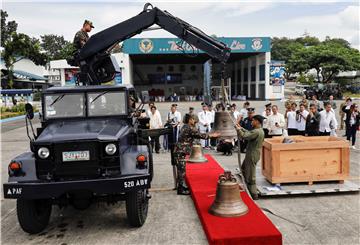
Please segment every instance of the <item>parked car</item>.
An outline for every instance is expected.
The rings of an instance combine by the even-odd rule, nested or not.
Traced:
[[[302,84],[297,84],[295,87],[295,94],[298,95],[303,95],[306,90],[310,87],[312,86],[308,85]]]

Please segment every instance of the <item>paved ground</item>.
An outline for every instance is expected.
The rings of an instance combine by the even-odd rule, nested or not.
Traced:
[[[130,228],[127,224],[124,203],[108,206],[101,204],[96,204],[84,211],[77,211],[70,207],[64,210],[54,209],[48,228],[42,233],[38,235],[28,235],[21,230],[17,222],[15,200],[4,200],[1,194],[1,244],[206,244],[207,241],[190,196],[177,196],[171,189],[173,185],[169,154],[162,153],[155,156],[155,175],[152,185],[153,189],[148,218],[144,226],[139,229]],[[269,209],[275,213],[306,226],[304,228],[267,213],[266,214],[278,228],[282,232],[284,244],[360,244],[359,234],[360,226],[360,203],[358,194],[339,194],[337,195],[318,195],[261,199],[257,201],[258,205]],[[1,144],[2,182],[7,180],[7,166],[12,157],[25,151],[29,150],[24,123],[18,122],[11,123],[2,125]],[[360,155],[360,150],[351,150],[351,178],[358,182],[360,173],[359,163]],[[237,161],[236,154],[230,157],[225,157],[215,152],[211,152],[216,159],[225,168],[233,170],[237,167]],[[199,108],[199,103],[179,103],[180,111],[185,112],[190,105]],[[258,101],[250,103],[260,112],[265,102]],[[169,107],[168,103],[158,105],[163,117]],[[282,102],[274,102],[280,105]]]

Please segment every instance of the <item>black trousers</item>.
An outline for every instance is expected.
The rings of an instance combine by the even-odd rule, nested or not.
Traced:
[[[356,125],[351,125],[353,126],[348,125],[346,128],[347,130],[346,137],[347,135],[347,140],[351,141],[350,140],[350,137],[352,141],[352,145],[355,145],[356,137],[357,129]]]
[[[267,128],[263,128],[264,133],[264,137],[267,138],[271,138],[269,135],[269,130]]]
[[[214,147],[217,145],[217,140],[215,138],[211,138],[210,140],[210,144],[213,148]],[[211,122],[210,127],[213,128],[214,124],[213,122],[212,124]]]
[[[308,136],[319,136],[319,131],[313,131],[309,130],[306,132]]]
[[[269,139],[270,138],[278,136],[282,136],[282,134],[278,134],[280,135],[269,135]]]
[[[305,131],[302,131],[298,130],[298,135],[306,136],[305,135]]]
[[[319,132],[319,136],[330,136],[330,132]]]
[[[151,143],[152,149],[156,149],[155,150],[155,152],[159,152],[160,148],[159,136],[155,137],[151,137]],[[155,145],[155,148],[154,147]]]
[[[293,128],[288,128],[288,135],[290,136],[294,135],[298,135],[298,130]]]

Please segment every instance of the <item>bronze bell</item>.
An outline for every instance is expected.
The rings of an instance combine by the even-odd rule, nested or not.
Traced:
[[[223,111],[217,111],[219,112],[215,112],[215,115],[214,126],[211,131],[212,132],[219,132],[220,134],[220,139],[232,139],[237,137],[237,133],[235,127],[234,122],[231,118],[229,112]]]
[[[231,171],[224,171],[224,174],[220,175],[218,181],[216,193],[216,197],[214,201],[209,210],[209,214],[210,213],[216,216],[227,217],[242,216],[248,212],[248,207],[244,203],[240,195],[240,191],[244,191],[237,182],[235,177],[231,173]]]
[[[188,160],[188,162],[197,163],[203,162],[207,162],[208,161],[204,156],[201,145],[196,145],[195,143],[192,147],[190,156]]]

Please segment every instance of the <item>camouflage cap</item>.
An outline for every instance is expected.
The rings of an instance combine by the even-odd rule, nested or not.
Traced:
[[[94,28],[93,23],[91,21],[87,20],[85,20],[83,25],[89,24],[92,28]]]

